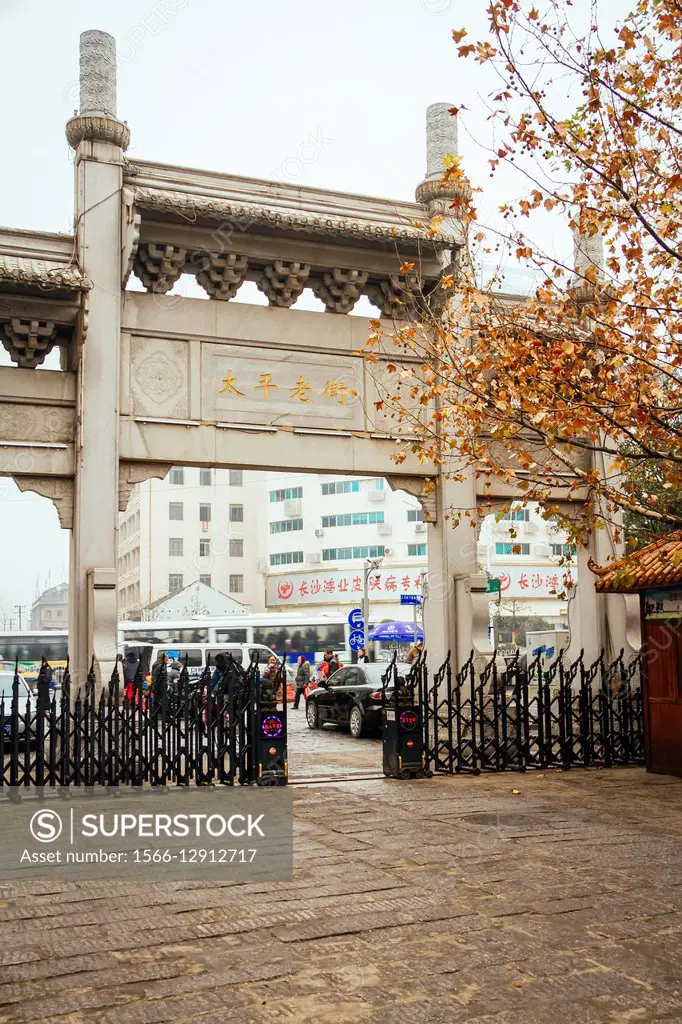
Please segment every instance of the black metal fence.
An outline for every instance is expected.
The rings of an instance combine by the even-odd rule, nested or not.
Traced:
[[[44,663],[35,695],[29,690],[16,669],[11,695],[0,693],[0,787],[157,785],[222,784],[281,784],[286,781],[286,698],[286,672],[282,664],[273,679],[266,682],[261,677],[257,656],[245,670],[228,655],[217,674],[209,663],[199,680],[190,678],[186,664],[177,678],[172,678],[164,664],[158,668],[150,687],[146,687],[140,671],[127,684],[120,678],[118,658],[106,692],[97,695],[92,665],[84,690],[73,693],[69,669],[65,671],[59,696],[45,686],[48,666]],[[266,728],[277,733],[280,742],[277,763],[281,770],[263,772],[261,729],[267,738]]]
[[[423,703],[424,735],[427,765],[433,771],[449,773],[516,770],[557,767],[634,765],[644,763],[644,735],[640,659],[626,664],[622,653],[610,664],[602,654],[593,664],[587,665],[582,655],[571,664],[558,659],[545,669],[540,657],[525,666],[518,652],[501,673],[495,656],[477,673],[472,655],[458,673],[451,670],[450,656],[430,680],[424,662],[416,666]]]

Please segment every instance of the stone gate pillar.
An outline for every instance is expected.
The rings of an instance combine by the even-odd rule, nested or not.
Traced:
[[[463,516],[454,524],[452,511],[465,509],[476,512],[476,489],[473,474],[469,474],[462,482],[441,476],[436,494],[436,520],[428,525],[428,573],[425,586],[424,615],[425,645],[428,649],[429,664],[435,671],[450,650],[453,669],[461,667],[473,650],[479,669],[493,652],[489,637],[489,613],[490,595],[486,594],[487,577],[478,571],[477,537],[478,529],[474,519]]]
[[[118,422],[120,324],[122,295],[121,278],[121,226],[123,155],[129,141],[129,129],[116,118],[116,64],[115,39],[101,31],[86,31],[80,37],[80,111],[66,126],[67,139],[75,151],[77,254],[84,275],[90,280],[88,334],[80,352],[76,353],[78,427],[75,460],[75,481],[70,586],[70,652],[74,669],[85,671],[94,652],[100,684],[107,679],[116,655],[117,605]]]

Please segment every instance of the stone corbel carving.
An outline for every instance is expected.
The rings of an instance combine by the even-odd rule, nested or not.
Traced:
[[[15,483],[21,492],[33,492],[52,500],[55,506],[59,520],[62,529],[73,529],[73,511],[74,491],[73,480],[69,478],[27,476],[14,476]]]
[[[170,291],[183,272],[187,258],[187,249],[170,245],[160,245],[153,243],[143,244],[139,245],[133,264],[133,271],[148,291],[158,294],[165,294]]]
[[[121,257],[122,287],[125,288],[133,269],[138,247],[140,234],[141,214],[136,211],[134,204],[134,191],[125,187],[122,191],[122,252]]]
[[[422,299],[421,283],[418,277],[413,274],[405,275],[395,274],[376,284],[370,285],[367,289],[367,294],[371,302],[379,308],[381,317],[396,320],[406,319],[414,307]]]
[[[309,264],[276,260],[272,264],[266,265],[263,270],[258,276],[256,282],[258,288],[268,298],[270,305],[287,308],[293,305],[306,287],[311,268]]]
[[[336,268],[329,272],[325,272],[320,280],[315,281],[313,285],[313,293],[326,305],[326,312],[342,314],[346,314],[350,312],[362,294],[367,283],[368,272],[357,270]]]
[[[135,485],[151,478],[164,479],[170,469],[169,464],[153,462],[135,462],[121,461],[119,467],[119,511],[124,512],[127,508],[132,490]]]
[[[248,265],[248,256],[231,253],[224,253],[219,255],[214,254],[204,257],[201,264],[202,268],[197,274],[197,282],[207,293],[211,298],[226,301],[235,297],[246,276]]]
[[[2,343],[12,360],[17,363],[19,367],[28,368],[35,368],[42,363],[55,344],[57,336],[57,332],[54,321],[27,320],[14,318],[9,323],[4,325]]]
[[[387,479],[392,490],[403,490],[417,498],[424,513],[424,521],[432,523],[437,522],[437,494],[435,482],[427,478],[390,475]]]

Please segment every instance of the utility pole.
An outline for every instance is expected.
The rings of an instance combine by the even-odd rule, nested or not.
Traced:
[[[18,628],[20,632],[22,629],[22,617],[23,611],[25,606],[19,604],[14,607],[18,614],[18,624],[19,622]]]
[[[383,558],[376,558],[374,559],[367,559],[364,564],[364,578],[362,608],[362,617],[364,625],[365,639],[365,648],[368,652],[369,618],[369,578],[380,566]]]

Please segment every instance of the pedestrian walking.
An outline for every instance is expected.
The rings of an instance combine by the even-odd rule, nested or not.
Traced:
[[[50,665],[43,656],[37,679],[37,693],[39,706],[43,711],[47,711],[50,705],[53,674]]]
[[[293,709],[297,710],[299,706],[301,695],[307,698],[307,689],[311,680],[311,668],[309,662],[302,654],[298,659],[295,680],[295,695],[293,705]]]
[[[369,658],[364,647],[358,650],[357,655],[357,664],[369,663]]]

